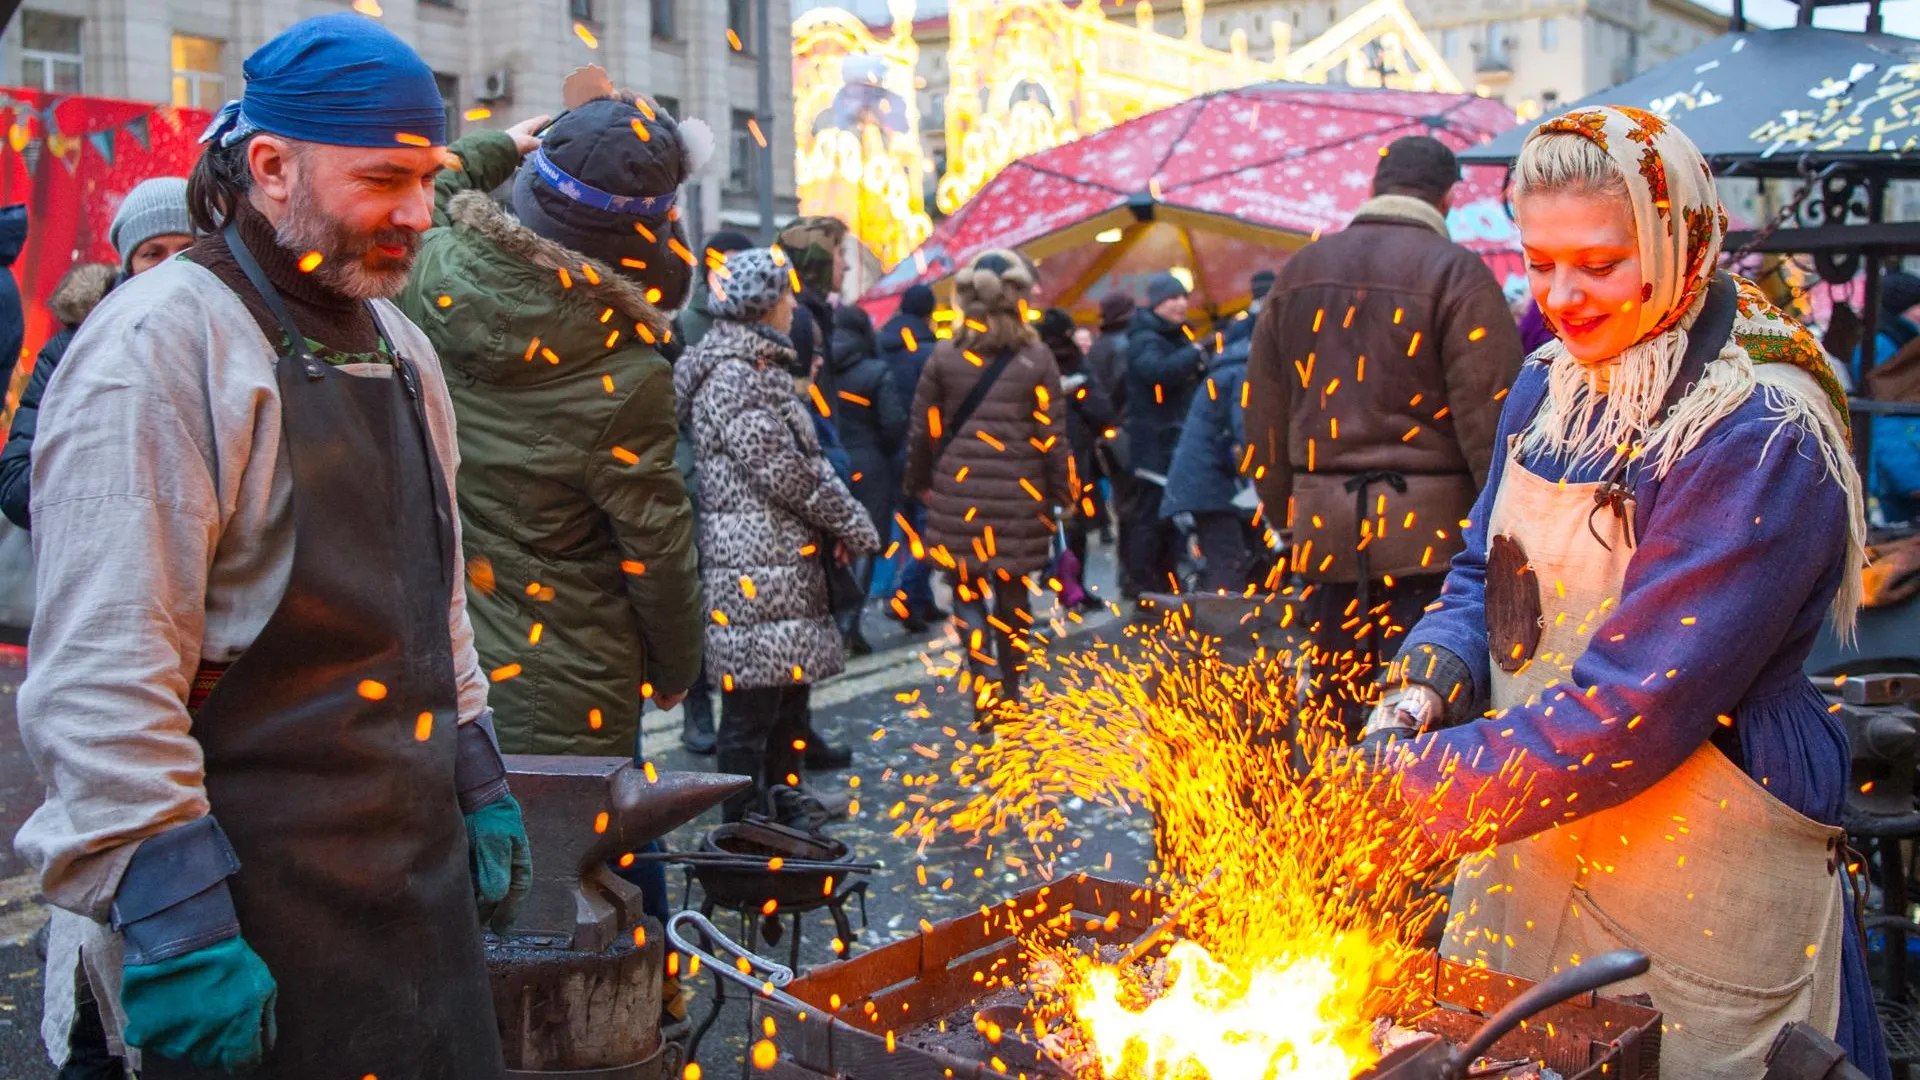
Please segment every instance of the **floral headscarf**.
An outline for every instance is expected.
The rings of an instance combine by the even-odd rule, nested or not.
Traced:
[[[1686,347],[1687,335],[1715,272],[1727,226],[1711,171],[1692,141],[1665,119],[1634,107],[1586,107],[1545,122],[1528,137],[1528,143],[1550,135],[1575,135],[1604,150],[1623,175],[1633,216],[1638,261],[1643,280],[1635,342],[1607,368],[1607,389],[1599,389],[1594,374],[1567,357],[1557,341],[1538,354],[1550,364],[1547,399],[1525,434],[1525,448],[1578,459],[1644,455],[1657,477],[1701,443],[1714,425],[1760,391],[1781,423],[1797,425],[1816,438],[1829,473],[1848,494],[1852,556],[1832,611],[1838,626],[1850,628],[1859,599],[1865,528],[1859,477],[1851,458],[1847,398],[1820,345],[1804,327],[1770,303],[1755,284],[1736,277],[1737,308],[1730,340],[1682,400],[1664,413],[1660,409]]]
[[[1544,122],[1529,136],[1528,142],[1550,134],[1573,134],[1588,140],[1611,156],[1625,180],[1634,219],[1638,261],[1643,277],[1636,345],[1645,345],[1681,326],[1699,303],[1715,273],[1728,223],[1710,168],[1692,141],[1670,122],[1645,110],[1623,106],[1599,106],[1581,109]],[[1757,364],[1787,362],[1811,375],[1836,411],[1843,430],[1849,421],[1844,391],[1825,359],[1824,351],[1808,330],[1775,306],[1751,283],[1737,278],[1741,296],[1732,340]]]
[[[1625,177],[1634,216],[1639,263],[1643,277],[1638,342],[1645,342],[1677,325],[1707,290],[1726,231],[1726,218],[1709,167],[1691,141],[1662,118],[1637,108],[1604,106],[1575,111],[1541,124],[1528,140],[1555,133],[1577,134],[1607,152]]]

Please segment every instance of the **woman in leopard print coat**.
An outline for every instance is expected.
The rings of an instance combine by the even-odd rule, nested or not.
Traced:
[[[844,669],[841,638],[830,613],[823,557],[876,553],[881,545],[872,522],[824,457],[794,380],[795,349],[786,334],[795,304],[785,257],[764,248],[732,253],[711,277],[713,327],[675,367],[674,381],[682,422],[693,434],[700,517],[698,544],[706,602],[712,610],[706,634],[706,669],[723,690],[716,764],[719,771],[755,776],[757,795],[801,772],[801,754],[792,744],[805,736],[808,684]],[[725,807],[730,820],[755,805],[745,796]]]

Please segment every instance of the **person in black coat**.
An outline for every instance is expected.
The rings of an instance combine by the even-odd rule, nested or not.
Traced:
[[[879,354],[889,368],[903,411],[911,409],[913,398],[926,362],[933,352],[936,341],[932,318],[936,302],[932,290],[924,285],[914,285],[904,293],[899,308],[878,333]]]
[[[1067,398],[1066,424],[1079,500],[1068,511],[1064,526],[1068,546],[1084,569],[1087,564],[1088,528],[1101,522],[1105,509],[1094,481],[1102,472],[1097,458],[1098,446],[1119,418],[1106,390],[1087,362],[1086,357],[1073,338],[1075,322],[1064,309],[1055,308],[1045,311],[1038,328],[1042,340],[1053,354],[1061,374],[1061,387]],[[1099,605],[1088,590],[1091,607]]]
[[[891,372],[894,389],[911,424],[911,409],[922,372],[937,343],[932,318],[937,302],[930,287],[915,284],[903,294],[899,308],[879,332],[880,354]],[[895,580],[895,594],[898,604],[887,603],[884,609],[911,633],[922,633],[948,616],[939,608],[932,587],[932,561],[923,554],[917,559],[905,543],[898,554],[901,568]],[[913,497],[902,494],[898,510],[916,534],[925,527],[925,508]],[[904,472],[905,456],[904,445],[898,463]]]
[[[892,518],[900,498],[900,469],[909,422],[888,364],[880,357],[880,347],[870,316],[857,305],[845,305],[834,311],[831,342],[817,382],[831,412],[832,423],[852,463],[851,489],[883,539],[892,531]],[[859,653],[865,643],[860,625],[861,611],[855,610],[842,617],[842,628],[851,649]],[[863,591],[872,584],[874,558],[864,556],[854,570]]]
[[[110,225],[109,238],[121,260],[118,267],[101,264],[76,264],[61,280],[49,302],[52,312],[64,327],[41,347],[21,397],[0,458],[0,513],[22,529],[30,528],[30,494],[31,450],[37,427],[37,415],[47,386],[81,324],[119,280],[140,274],[176,256],[193,241],[186,200],[186,180],[176,177],[158,177],[140,183],[125,196]],[[10,284],[10,275],[0,274]]]
[[[24,529],[30,528],[30,489],[31,451],[37,424],[37,415],[49,381],[83,321],[116,283],[116,268],[105,264],[76,264],[61,281],[50,300],[50,309],[63,326],[40,348],[18,404],[3,450],[0,450],[0,510],[10,522]]]
[[[1127,523],[1125,557],[1131,583],[1142,590],[1173,590],[1178,556],[1179,533],[1159,512],[1166,473],[1195,389],[1199,386],[1205,371],[1205,354],[1189,335],[1184,321],[1189,297],[1184,285],[1170,273],[1157,276],[1148,284],[1146,304],[1136,312],[1128,329],[1125,386],[1125,425],[1134,487],[1122,513]]]
[[[1251,347],[1253,319],[1232,323],[1222,336],[1222,349],[1211,358],[1202,393],[1194,394],[1171,463],[1159,513],[1167,520],[1181,514],[1191,515],[1205,564],[1202,590],[1238,593],[1248,584],[1252,561],[1249,535],[1254,505],[1239,505],[1242,489],[1250,484],[1241,472],[1246,440],[1242,391]]]
[[[21,297],[11,271],[11,267],[25,245],[27,234],[27,208],[23,203],[0,208],[0,391],[9,384],[13,370],[21,353],[24,340],[24,313]]]

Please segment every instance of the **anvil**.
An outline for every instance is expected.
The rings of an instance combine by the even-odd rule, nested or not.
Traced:
[[[509,783],[521,806],[533,859],[534,881],[510,935],[516,942],[593,952],[606,949],[642,920],[641,892],[609,869],[608,863],[669,833],[752,783],[749,777],[697,772],[660,773],[653,781],[628,758],[530,755],[505,755]]]

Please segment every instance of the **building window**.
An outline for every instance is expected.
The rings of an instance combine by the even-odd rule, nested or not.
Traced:
[[[459,76],[438,72],[434,72],[434,80],[442,98],[446,116],[446,138],[449,143],[458,136],[462,118]]]
[[[732,111],[732,116],[728,189],[738,193],[755,193],[755,155],[758,145],[752,134],[753,113],[737,109]]]
[[[1543,50],[1551,51],[1558,48],[1558,33],[1557,20],[1553,17],[1545,17],[1540,20],[1540,45]]]
[[[569,0],[569,9],[571,17],[576,20],[585,21],[594,21],[594,7],[593,0]]]
[[[675,97],[664,95],[656,95],[654,99],[658,108],[677,121],[682,118],[679,100]]]
[[[83,90],[82,19],[26,9],[21,11],[21,82],[26,87],[55,93],[78,94]]]
[[[171,44],[172,62],[172,103],[176,106],[213,111],[219,109],[225,100],[224,83],[224,43],[217,40],[174,33]]]
[[[1509,65],[1507,25],[1498,21],[1486,24],[1485,58],[1489,63],[1504,66]]]
[[[753,0],[727,0],[727,27],[739,40],[742,52],[751,53],[755,50],[755,40],[753,36],[753,15],[752,10]]]
[[[456,0],[420,0],[421,5],[451,9],[456,7]]]
[[[1327,24],[1330,26],[1338,21],[1338,7],[1330,4],[1327,8]]]
[[[1459,44],[1459,31],[1453,27],[1441,31],[1440,49],[1443,56],[1450,59],[1457,55]]]
[[[652,36],[657,39],[672,40],[676,38],[675,13],[675,0],[651,0],[651,12]]]

